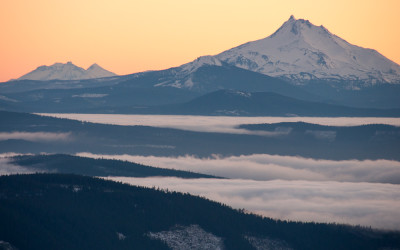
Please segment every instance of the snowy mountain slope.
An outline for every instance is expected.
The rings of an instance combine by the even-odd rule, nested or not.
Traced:
[[[400,83],[400,65],[393,62],[374,50],[368,49],[353,45],[331,33],[324,26],[315,26],[306,20],[300,19],[296,20],[292,15],[275,33],[266,38],[244,44],[221,53],[215,56],[217,59],[239,67],[271,76],[284,78],[289,80],[294,83],[300,83],[312,80],[348,81],[352,82],[352,86],[345,86],[348,88],[357,88],[361,86],[366,86],[373,85],[377,83]]]
[[[117,75],[102,68],[98,65],[94,64],[86,70],[71,63],[70,61],[65,64],[61,63],[56,63],[50,66],[40,66],[35,70],[17,79],[20,80],[39,80],[43,81],[52,80],[74,80],[89,79],[115,76]]]
[[[165,71],[169,72],[164,76],[166,77],[159,78],[157,83],[153,86],[158,87],[167,87],[165,86],[179,88],[197,89],[199,88],[193,80],[193,76],[197,71],[203,67],[212,66],[223,66],[223,64],[228,65],[222,62],[216,58],[212,56],[202,56],[191,62],[182,65],[178,67],[172,68]]]
[[[112,76],[116,76],[116,74],[107,70],[106,70],[98,65],[98,64],[95,63],[89,67],[86,71],[87,74],[89,79],[96,78],[108,77]]]

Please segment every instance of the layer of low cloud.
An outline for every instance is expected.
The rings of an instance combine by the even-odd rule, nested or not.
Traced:
[[[103,94],[89,93],[85,93],[87,94],[73,95],[72,96],[73,98],[77,97],[86,98],[101,98],[109,95],[107,94]]]
[[[282,180],[266,181],[243,180],[193,179],[188,180],[176,178],[143,178],[113,177],[109,179],[136,185],[150,187],[158,187],[172,191],[187,192],[205,197],[231,206],[235,208],[243,208],[249,211],[269,217],[283,220],[329,222],[368,226],[384,229],[400,230],[400,186],[391,184],[365,183],[354,183],[326,181],[322,182],[316,181],[286,181]]]
[[[16,131],[12,132],[1,132],[0,135],[0,141],[15,139],[16,140],[23,140],[35,142],[44,142],[63,141],[67,141],[71,140],[71,133],[64,133],[42,132],[27,132]]]
[[[26,153],[20,153],[10,152],[6,152],[4,153],[0,153],[0,159],[4,158],[8,158],[17,156],[28,155],[32,155],[34,154]]]
[[[400,184],[400,162],[388,160],[346,160],[342,161],[324,160],[319,160],[299,157],[262,154],[245,155],[239,156],[223,157],[215,156],[208,158],[197,158],[192,156],[176,157],[141,156],[127,155],[99,155],[88,153],[80,153],[76,155],[95,158],[118,159],[157,167],[182,170],[202,173],[229,178],[261,180],[273,180],[277,179],[288,180],[336,181],[357,182],[371,182]]]
[[[9,158],[4,157],[0,156],[0,175],[4,175],[21,174],[26,174],[38,172],[37,170],[30,168],[29,169],[24,167],[13,164]]]
[[[106,114],[41,114],[43,115],[97,123],[120,125],[138,125],[159,127],[174,128],[192,131],[207,132],[211,132],[247,134],[256,134],[257,132],[236,128],[242,124],[255,124],[268,123],[291,122],[305,122],[323,125],[342,126],[352,126],[368,124],[386,124],[400,126],[400,118],[396,118],[352,117],[238,117],[216,116],[193,116],[171,115],[128,115]],[[274,137],[282,134],[270,132]],[[271,136],[271,134],[265,133],[262,135]]]

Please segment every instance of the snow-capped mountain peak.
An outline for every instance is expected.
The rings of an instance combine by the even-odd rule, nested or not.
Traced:
[[[300,83],[315,79],[338,81],[344,80],[355,84],[400,83],[400,66],[385,57],[374,50],[368,49],[353,45],[333,34],[323,26],[316,26],[307,20],[301,19],[297,19],[292,15],[277,31],[270,36],[262,39],[244,44],[221,53],[215,56],[220,60],[239,67],[272,76],[284,78],[296,83]]]
[[[72,62],[68,62],[64,64],[62,63],[54,63],[53,65],[47,66],[46,65],[40,66],[35,70],[17,79],[20,80],[39,80],[43,81],[48,80],[76,80],[98,78],[114,76],[117,75],[102,68],[98,65],[94,64],[86,70],[73,64]]]
[[[117,75],[101,67],[96,63],[95,63],[89,67],[86,71],[87,75],[88,73],[89,78],[94,78],[107,77],[113,76]]]
[[[98,68],[103,69],[96,63],[92,64],[87,70],[91,70],[98,69],[100,69]]]

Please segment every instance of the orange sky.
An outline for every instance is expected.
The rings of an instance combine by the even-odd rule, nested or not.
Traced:
[[[400,63],[400,0],[336,0],[332,1],[294,0],[271,1],[267,0],[147,0],[143,1],[129,0],[0,0],[0,81],[6,81],[12,78],[17,78],[41,65],[50,65],[54,63],[71,61],[76,65],[86,68],[95,62],[105,68],[118,74],[127,74],[146,70],[167,68],[185,63],[203,55],[213,55],[248,41],[259,39],[270,35],[292,14],[297,18],[307,19],[316,25],[323,25],[333,33],[356,45],[375,49],[393,61]]]

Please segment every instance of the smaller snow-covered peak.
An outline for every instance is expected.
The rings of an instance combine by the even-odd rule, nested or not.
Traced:
[[[86,74],[87,73],[89,78],[93,78],[108,77],[115,76],[117,75],[113,73],[107,70],[106,70],[100,66],[96,63],[94,63],[86,70]]]
[[[99,68],[103,68],[101,67],[96,63],[95,63],[91,65],[87,70]]]
[[[64,63],[57,62],[50,66],[50,67],[53,66],[77,66],[75,65],[70,61],[68,61],[68,62],[64,64]]]
[[[64,63],[57,62],[49,66],[44,65],[39,67],[39,68],[46,69],[58,69],[67,68],[71,68],[84,69],[82,68],[81,68],[75,65],[70,61],[64,64]]]
[[[66,64],[57,62],[49,66],[44,65],[39,67],[35,70],[17,79],[20,80],[39,80],[43,81],[48,80],[76,80],[98,78],[107,77],[112,76],[117,75],[102,68],[98,65],[94,64],[86,70],[73,64],[70,60]]]

